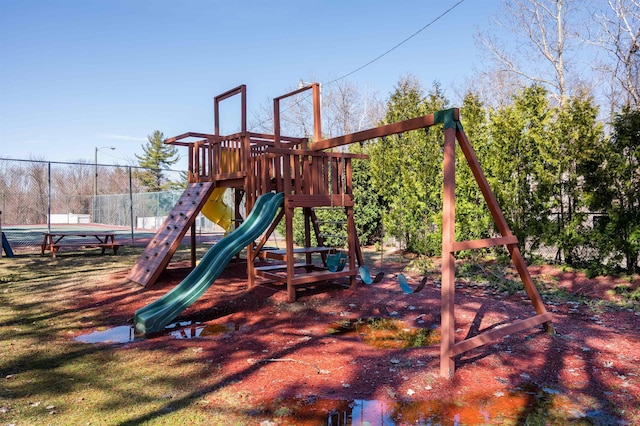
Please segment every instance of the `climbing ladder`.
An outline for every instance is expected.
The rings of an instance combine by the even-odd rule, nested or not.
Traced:
[[[144,286],[153,285],[168,264],[190,226],[194,223],[196,217],[211,195],[215,187],[214,182],[198,182],[189,184],[155,235],[144,250],[127,276],[128,279]]]

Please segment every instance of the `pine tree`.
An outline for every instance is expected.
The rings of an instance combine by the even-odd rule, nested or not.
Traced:
[[[142,146],[144,154],[140,155],[136,154],[140,166],[145,171],[137,171],[136,176],[148,192],[156,192],[166,190],[174,187],[174,183],[165,177],[164,172],[179,160],[179,155],[175,146],[164,144],[164,134],[157,129],[153,134],[148,136],[148,142]]]

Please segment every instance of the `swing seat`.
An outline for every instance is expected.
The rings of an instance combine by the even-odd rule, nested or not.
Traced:
[[[384,278],[384,274],[383,272],[379,272],[375,277],[371,277],[368,267],[363,265],[359,267],[359,272],[362,282],[368,285],[380,282]]]
[[[418,286],[414,289],[410,287],[406,278],[403,274],[399,274],[398,277],[397,277],[401,288],[404,293],[407,294],[417,293],[421,291],[425,286],[427,281],[427,277],[423,277],[423,278]]]
[[[347,256],[345,253],[339,252],[338,253],[328,254],[326,262],[328,269],[332,272],[338,272],[343,270],[346,264]]]

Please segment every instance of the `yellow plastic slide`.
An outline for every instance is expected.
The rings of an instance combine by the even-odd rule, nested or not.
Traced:
[[[203,207],[201,211],[208,219],[220,226],[228,233],[232,228],[234,214],[234,210],[224,202],[224,194],[228,188],[215,188],[212,194]]]

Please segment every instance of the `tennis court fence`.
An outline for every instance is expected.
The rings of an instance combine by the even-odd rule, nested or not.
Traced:
[[[131,230],[155,230],[160,226],[181,195],[183,190],[174,190],[158,192],[146,192],[136,174],[138,167],[132,166],[97,164],[81,162],[73,163],[8,159],[0,158],[0,220],[5,231],[14,227],[34,226],[51,228],[59,225],[92,226],[100,225]],[[222,229],[200,214],[195,224],[199,232],[218,232]],[[179,181],[180,171],[166,170],[165,176],[174,181]],[[11,243],[21,245],[18,240]]]

